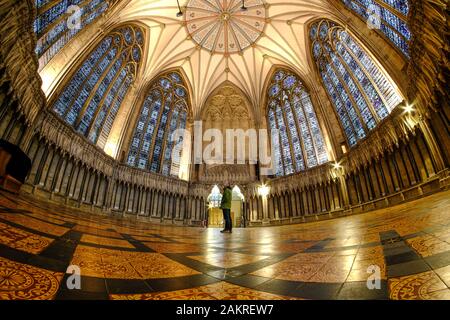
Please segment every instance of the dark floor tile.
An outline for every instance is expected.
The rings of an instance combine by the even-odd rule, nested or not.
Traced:
[[[383,254],[386,256],[384,257],[395,256],[411,252],[413,252],[413,250],[409,247],[404,244],[405,243],[399,243],[402,244],[394,248],[387,248],[383,247]]]
[[[427,263],[434,269],[436,269],[450,265],[450,251],[446,251],[438,254],[427,257],[424,258]]]
[[[27,262],[30,258],[34,256],[34,255],[29,253],[12,248],[7,246],[0,243],[0,256],[1,256],[7,259],[15,261],[21,263],[27,263]]]
[[[45,269],[56,272],[66,272],[68,265],[68,263],[60,261],[59,260],[41,256],[31,256],[26,263],[36,267]]]
[[[336,299],[343,300],[385,300],[389,297],[387,285],[387,280],[381,280],[380,285],[380,289],[374,288],[376,289],[369,289],[366,282],[350,282],[344,283],[339,292]]]
[[[85,276],[81,276],[81,288],[77,290],[79,290],[87,292],[99,293],[103,293],[107,291],[106,288],[106,283],[104,278],[89,277]],[[68,288],[67,282],[68,278],[72,276],[72,275],[66,273],[63,278],[61,282],[61,290],[66,290],[73,291]]]
[[[65,289],[59,291],[55,299],[58,300],[108,300],[108,295],[106,291],[104,292],[91,292],[80,290],[69,290]]]
[[[227,279],[227,282],[235,284],[241,286],[255,289],[258,286],[264,283],[265,282],[269,281],[272,279],[251,275],[242,275],[242,276],[230,278],[231,279]]]
[[[415,252],[411,250],[406,252],[395,255],[389,255],[385,256],[385,260],[387,265],[392,265],[407,262],[417,260],[422,258]]]
[[[297,282],[284,280],[273,279],[263,283],[260,285],[258,285],[256,289],[259,290],[268,292],[280,295],[283,295],[297,297],[301,297],[300,293],[301,293],[298,289],[301,283]]]
[[[336,299],[337,294],[342,285],[343,284],[337,283],[314,283],[305,282],[299,286],[296,290],[298,292],[298,296],[306,299],[327,300],[332,299]]]
[[[429,266],[425,262],[424,260],[420,259],[419,260],[415,260],[403,263],[388,266],[387,269],[387,275],[389,278],[392,277],[397,277],[409,275],[419,273],[425,272],[431,270]]]
[[[218,270],[206,272],[204,273],[206,274],[217,279],[222,280],[226,279],[227,275],[227,270],[223,269],[219,270]]]
[[[162,279],[150,279],[146,280],[147,284],[155,291],[172,291],[179,290],[201,286],[217,282],[219,281],[218,279],[201,274],[197,275],[182,277]]]
[[[151,287],[144,280],[126,279],[127,280],[121,279],[106,279],[107,290],[109,294],[124,294],[143,293],[147,293],[153,291]]]
[[[383,242],[387,240],[396,238],[400,236],[397,231],[393,230],[387,230],[389,231],[384,231],[379,233],[380,239]]]

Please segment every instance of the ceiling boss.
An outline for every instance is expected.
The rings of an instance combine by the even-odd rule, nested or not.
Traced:
[[[192,40],[196,42],[201,47],[211,52],[224,54],[239,53],[256,42],[262,34],[266,23],[266,9],[262,0],[190,0],[186,8],[185,20],[187,30]]]

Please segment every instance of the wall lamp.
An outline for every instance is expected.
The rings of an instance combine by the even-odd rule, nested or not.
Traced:
[[[407,103],[405,107],[403,107],[405,113],[411,113],[415,110],[414,109],[413,105]]]
[[[260,186],[259,186],[257,191],[260,196],[264,198],[268,196],[270,192],[270,187],[264,184]]]

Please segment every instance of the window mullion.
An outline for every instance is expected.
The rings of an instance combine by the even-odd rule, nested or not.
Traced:
[[[86,134],[88,137],[92,129],[96,130],[95,129],[95,123],[99,113],[101,111],[101,107],[104,103],[106,98],[111,91],[113,87],[120,75],[120,74],[126,65],[122,65],[121,68],[114,77],[107,89],[98,106],[92,118],[88,128],[86,132]],[[122,81],[110,105],[100,126],[99,127],[100,131],[102,130],[104,122],[105,122],[111,110],[111,109],[118,97],[118,95],[124,84],[126,83],[127,75],[126,75]],[[99,137],[98,135],[96,138],[95,144],[96,143]]]
[[[172,102],[171,107],[170,105],[169,113],[167,117],[166,127],[164,131],[163,142],[161,147],[161,151],[159,157],[160,168],[159,169],[160,173],[162,173],[165,158],[165,154],[166,148],[168,144],[168,138],[171,139],[169,138],[171,137],[167,137],[168,133],[169,130],[170,132],[170,124],[172,120],[172,117],[174,112],[175,106],[174,107],[175,102]]]
[[[275,110],[272,110],[274,116],[274,120],[278,134],[278,138],[279,154],[280,158],[281,158],[283,175],[285,175],[286,170],[285,169],[284,153],[283,151],[284,149],[282,145],[280,131],[277,114],[276,114]],[[278,166],[278,163],[277,164]]]
[[[373,106],[371,101],[367,95],[365,90],[364,89],[361,85],[359,81],[354,74],[353,70],[351,70],[346,62],[342,57],[338,51],[336,50],[335,52],[336,56],[339,60],[359,90],[363,97],[369,109],[377,124],[381,121],[381,120]],[[370,79],[364,69],[362,69],[362,66],[359,60],[355,60],[368,79]]]
[[[155,129],[152,136],[152,144],[149,150],[150,150],[149,155],[153,155],[154,151],[160,124],[162,116],[164,113],[165,106],[166,100],[166,96],[164,93],[161,97],[161,107],[158,115],[158,119],[155,125]],[[151,171],[151,167],[153,160],[152,158],[148,158],[150,159],[149,163],[150,167],[150,171]],[[159,151],[162,152],[162,150]]]
[[[298,137],[300,144],[302,150],[303,156],[304,169],[308,168],[307,157],[306,149],[304,145],[304,141],[301,129],[299,124],[299,120],[296,113],[295,106],[292,99],[292,94],[289,98],[290,105],[291,111],[293,115],[295,124],[296,126]],[[293,144],[291,141],[291,151],[293,147]],[[293,154],[295,155],[295,151]]]
[[[312,134],[310,119],[306,115],[305,106],[304,108],[303,100],[306,98],[302,98],[300,97],[299,103],[300,103],[302,110],[302,111],[305,116],[306,124],[307,124],[307,128],[309,132],[311,137],[311,141],[313,145],[314,150],[316,159],[317,160],[317,164],[320,164],[320,161],[318,152],[315,140],[313,138],[313,132]],[[311,94],[307,93],[307,96],[309,100],[311,100],[310,95]],[[312,105],[312,100],[311,103]]]
[[[340,74],[337,70],[335,65],[333,61],[327,56],[326,58],[328,61],[328,63],[332,69],[333,69],[335,74],[338,78],[340,82],[343,86],[352,103],[352,106],[355,111],[356,112],[366,134],[370,131],[369,130],[362,116],[358,106],[353,96],[345,82],[340,75]],[[335,87],[336,92],[340,92],[336,89]],[[350,115],[348,119],[351,119]],[[345,102],[343,105],[345,106]]]
[[[333,81],[330,80],[330,85],[333,86],[337,99],[341,102],[342,108],[342,109],[345,113],[346,114],[352,129],[353,129],[353,133],[357,141],[358,139],[359,141],[357,131],[353,123],[352,118],[348,112],[346,105],[346,104],[342,99],[342,98],[338,92],[339,92]],[[331,78],[331,76],[325,69],[321,71],[327,73],[330,78]],[[350,145],[347,135],[346,134],[344,135],[347,139],[348,144]],[[337,114],[338,112],[337,108],[332,108],[336,111]],[[337,116],[339,120],[340,118],[340,117],[338,113]],[[330,96],[330,100],[332,101],[332,99]],[[343,131],[345,132],[345,130],[343,127]],[[339,121],[341,124],[342,125],[341,121]]]
[[[50,48],[62,38],[68,34],[71,30],[67,28],[65,28],[57,37],[52,40],[52,42],[47,45],[41,47],[45,48],[41,55],[40,54],[39,58],[43,56]],[[88,15],[83,15],[81,18],[81,25],[83,26],[87,19],[88,19]],[[47,35],[50,30],[42,34],[41,38],[37,40],[43,39],[42,38]],[[95,11],[103,4],[101,3],[90,12]]]
[[[67,8],[66,11],[60,15],[53,21],[42,30],[39,33],[40,37],[41,37],[46,34],[62,21],[66,20],[69,16],[69,15],[66,16],[67,12]],[[48,8],[50,9],[57,5],[63,1],[61,1],[57,3],[50,2],[45,6],[39,9],[38,10],[37,18],[49,10],[45,10],[45,8],[49,5],[54,4]],[[91,1],[86,1],[81,4],[76,5],[81,9],[88,5]],[[101,2],[100,5],[102,4]]]
[[[292,149],[293,143],[292,135],[290,130],[286,130],[289,142],[289,151],[291,158],[293,168],[294,172],[296,172],[297,164],[297,162],[295,158],[295,154]],[[285,129],[286,128],[289,126],[289,122],[287,120],[286,112],[285,107],[283,101],[281,105],[281,107],[280,105],[284,124]],[[281,101],[281,96],[280,99]]]
[[[78,114],[77,118],[74,124],[74,128],[78,129],[78,128],[85,113],[91,101],[97,92],[100,86],[107,75],[114,65],[121,57],[123,52],[122,48],[118,48],[116,55],[113,59],[108,65],[105,71],[104,69],[101,75],[97,81],[94,87],[91,91],[89,95],[82,108]],[[126,62],[122,61],[122,66],[124,62],[125,63]]]
[[[113,46],[109,46],[101,56],[95,63],[93,67],[91,68],[90,69],[89,74],[85,78],[78,88],[77,92],[73,96],[71,101],[66,109],[62,118],[65,119],[70,112],[75,102],[88,81],[92,76],[94,72],[97,68],[100,63],[105,57],[109,52],[111,50],[115,47]],[[63,91],[67,88],[67,86],[71,81],[76,72],[78,72],[78,71],[89,58],[89,54],[84,61],[80,64],[78,65],[78,69],[74,72],[65,85],[65,89]],[[96,50],[90,53],[91,54]],[[102,41],[100,44],[101,45]]]

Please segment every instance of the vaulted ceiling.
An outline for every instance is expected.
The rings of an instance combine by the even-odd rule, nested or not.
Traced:
[[[298,73],[303,80],[310,84],[315,84],[312,75],[312,66],[308,44],[308,24],[318,18],[331,17],[339,19],[339,13],[329,0],[245,0],[246,11],[241,10],[242,0],[180,0],[183,16],[176,15],[179,11],[176,0],[116,0],[100,21],[87,27],[53,59],[40,72],[43,83],[43,89],[49,99],[65,81],[65,76],[89,48],[96,44],[104,34],[117,25],[129,23],[139,23],[147,27],[146,51],[140,72],[128,96],[117,115],[108,139],[111,150],[104,149],[110,155],[117,156],[118,148],[124,136],[127,125],[131,120],[134,101],[157,75],[171,68],[177,68],[183,71],[190,89],[192,112],[194,119],[199,117],[201,110],[210,94],[221,84],[228,81],[234,84],[246,94],[250,102],[255,120],[261,119],[262,103],[265,95],[264,88],[266,81],[274,66],[286,66]]]
[[[143,82],[147,82],[161,72],[169,68],[180,67],[184,70],[192,89],[192,105],[196,116],[212,90],[225,80],[231,81],[244,91],[250,99],[254,107],[259,106],[262,98],[265,80],[272,66],[280,64],[289,66],[303,76],[308,75],[311,71],[311,67],[307,62],[308,51],[306,43],[307,39],[305,25],[310,20],[320,16],[328,16],[333,9],[326,0],[268,0],[262,8],[266,16],[263,31],[254,44],[241,51],[232,53],[220,52],[212,52],[198,44],[188,31],[186,24],[186,19],[190,20],[190,10],[182,17],[177,17],[178,8],[175,0],[132,0],[111,19],[118,21],[140,21],[149,27],[149,48],[144,67]],[[240,8],[241,0],[201,0],[191,1],[185,0],[179,2],[184,9],[187,5],[196,7],[203,3],[214,7],[227,6],[234,8],[238,7],[235,13],[241,14]],[[210,15],[211,20],[221,20],[220,14],[215,16],[213,7],[210,12],[205,12],[202,18]],[[247,0],[246,5],[251,13],[252,6],[257,6],[261,1]],[[259,108],[255,108],[255,115],[259,112]]]

